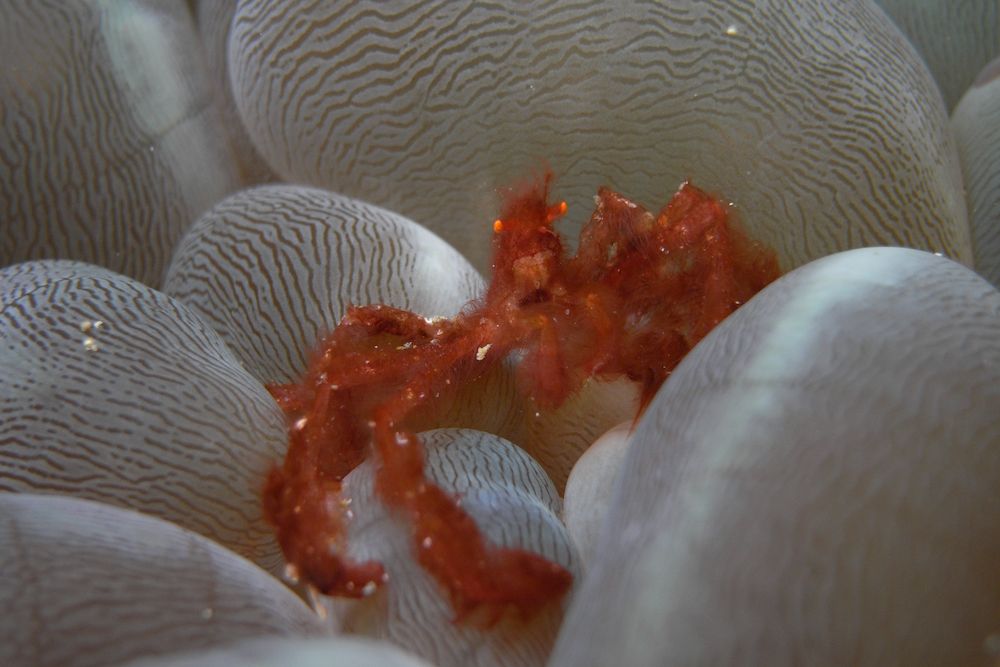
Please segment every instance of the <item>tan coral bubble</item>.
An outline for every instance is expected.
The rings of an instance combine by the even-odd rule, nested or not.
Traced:
[[[203,0],[197,3],[195,14],[198,30],[205,52],[207,68],[214,84],[213,90],[224,121],[224,129],[228,134],[244,185],[263,183],[277,179],[255,149],[244,128],[235,106],[229,81],[228,52],[228,39],[233,17],[237,7],[237,0]]]
[[[1000,617],[1000,584],[995,571],[1000,554],[1000,436],[996,412],[1000,401],[1000,293],[966,267],[928,253],[894,248],[870,248],[837,254],[802,267],[767,287],[704,339],[674,371],[635,432],[593,560],[568,612],[551,667],[621,664],[665,666],[699,664],[982,664],[984,644]]]
[[[997,120],[1000,109],[1000,58],[985,67],[976,83],[962,97],[952,116],[952,126],[956,135],[966,183],[976,269],[995,285],[1000,286],[1000,125]]]
[[[940,94],[926,67],[886,15],[871,3],[822,0],[784,3],[708,0],[615,2],[484,4],[405,2],[389,8],[378,3],[241,0],[233,20],[229,54],[234,97],[252,140],[277,173],[287,180],[330,188],[393,209],[434,229],[484,271],[490,262],[481,227],[495,219],[495,186],[511,181],[538,159],[546,159],[559,178],[558,197],[567,199],[573,219],[588,209],[595,186],[608,185],[647,205],[655,205],[686,178],[735,202],[751,234],[775,248],[787,269],[837,250],[876,244],[916,246],[971,262],[961,177]]]
[[[89,501],[53,496],[0,493],[0,558],[5,574],[0,580],[0,662],[8,667],[84,667],[114,664],[140,657],[205,647],[245,638],[269,636],[321,636],[328,633],[318,617],[299,598],[261,569],[207,539],[158,519]]]
[[[635,418],[639,405],[639,388],[637,384],[626,380],[602,381],[592,379],[585,383],[580,391],[569,397],[563,405],[550,412],[538,410],[528,416],[526,434],[523,439],[523,447],[538,460],[561,492],[566,488],[568,479],[575,464],[600,435],[624,420]]]
[[[3,101],[0,140],[0,266],[29,259],[58,258],[94,262],[157,287],[174,245],[197,214],[238,186],[238,178],[204,66],[193,24],[184,3],[143,0],[56,2],[10,0],[0,10],[4,34],[0,51],[0,97]]]
[[[611,429],[599,437],[576,462],[566,484],[563,508],[563,517],[568,531],[579,553],[585,570],[592,558],[600,531],[611,502],[613,489],[627,451],[630,438],[634,425],[631,419]]]
[[[941,90],[947,109],[953,110],[961,97],[984,65],[1000,53],[1000,6],[993,0],[876,0],[909,38],[926,62]]]
[[[91,265],[66,261],[27,262],[0,270],[0,365],[4,370],[0,391],[0,491],[39,492],[67,494],[146,512],[204,534],[276,573],[281,567],[280,552],[261,513],[259,494],[268,465],[282,453],[285,441],[284,416],[260,383],[247,373],[216,333],[190,309],[171,298],[122,275]]]
[[[342,636],[328,639],[252,639],[200,651],[175,654],[134,661],[121,667],[227,667],[234,665],[253,667],[430,667],[431,665],[387,643],[354,637]]]

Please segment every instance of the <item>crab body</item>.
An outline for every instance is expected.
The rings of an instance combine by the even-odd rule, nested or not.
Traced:
[[[430,320],[406,311],[379,305],[352,307],[319,348],[301,382],[269,388],[290,419],[289,447],[284,463],[270,471],[263,503],[286,557],[300,576],[326,594],[358,597],[370,593],[387,579],[379,562],[354,562],[344,555],[350,500],[341,496],[341,479],[369,455],[377,459],[376,491],[384,503],[410,521],[417,558],[448,595],[460,619],[481,608],[495,614],[511,607],[527,617],[565,593],[573,580],[568,570],[533,553],[490,545],[457,499],[425,478],[423,450],[414,427],[417,411],[425,421],[447,392],[481,376],[512,353],[519,352],[518,376],[521,388],[542,407],[556,408],[590,377],[630,379],[641,386],[640,413],[678,362],[710,329],[779,274],[775,255],[733,228],[725,206],[687,183],[657,216],[609,189],[599,191],[595,213],[583,230],[578,252],[569,258],[552,223],[566,211],[565,204],[548,204],[549,176],[509,195],[502,216],[494,222],[493,278],[484,297],[451,320]]]

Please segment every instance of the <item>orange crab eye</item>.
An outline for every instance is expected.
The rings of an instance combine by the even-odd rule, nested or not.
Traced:
[[[493,223],[493,229],[494,233],[498,234],[503,231],[503,221],[498,218]]]
[[[550,207],[547,212],[547,222],[551,222],[556,219],[564,215],[568,209],[568,204],[564,201],[562,201],[557,204]]]

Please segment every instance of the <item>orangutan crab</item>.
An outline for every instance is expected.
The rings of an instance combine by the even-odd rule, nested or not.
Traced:
[[[640,413],[681,358],[714,326],[778,275],[776,257],[729,225],[726,206],[686,183],[657,216],[609,189],[599,190],[596,209],[582,233],[577,255],[568,258],[552,222],[565,213],[566,204],[548,205],[549,174],[531,185],[509,195],[502,216],[494,222],[493,279],[484,297],[451,320],[428,320],[413,313],[381,305],[352,307],[321,345],[300,383],[269,387],[292,424],[286,461],[268,474],[263,507],[287,559],[303,579],[326,594],[358,597],[372,593],[387,578],[380,562],[354,562],[343,555],[349,500],[341,496],[341,480],[372,452],[377,461],[376,490],[383,503],[411,521],[418,560],[447,593],[459,618],[482,607],[493,612],[512,607],[527,616],[563,594],[571,584],[571,574],[562,567],[525,550],[500,548],[488,543],[456,499],[425,478],[423,448],[411,425],[415,411],[427,412],[444,391],[479,377],[515,350],[523,355],[517,370],[522,387],[543,407],[556,408],[590,377],[626,377],[641,386]]]

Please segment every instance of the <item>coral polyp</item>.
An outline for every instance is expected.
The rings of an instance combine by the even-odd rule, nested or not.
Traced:
[[[519,387],[543,408],[556,408],[590,378],[627,378],[641,386],[640,414],[683,355],[724,318],[780,274],[775,255],[731,224],[726,206],[690,184],[684,184],[657,216],[609,189],[599,190],[594,213],[582,232],[578,252],[569,257],[553,223],[567,211],[564,203],[549,204],[550,174],[508,194],[502,215],[494,222],[493,278],[484,296],[451,319],[432,319],[384,305],[353,306],[319,347],[300,382],[269,387],[292,424],[285,462],[268,474],[263,505],[287,560],[304,580],[326,594],[359,597],[370,593],[387,579],[381,563],[355,562],[345,555],[350,500],[342,495],[342,479],[369,455],[376,459],[376,490],[383,504],[410,521],[417,559],[442,587],[460,619],[480,610],[494,616],[510,608],[527,617],[568,591],[573,579],[566,569],[529,551],[497,547],[486,540],[459,500],[425,478],[423,449],[417,432],[459,387],[477,379],[516,352]]]

